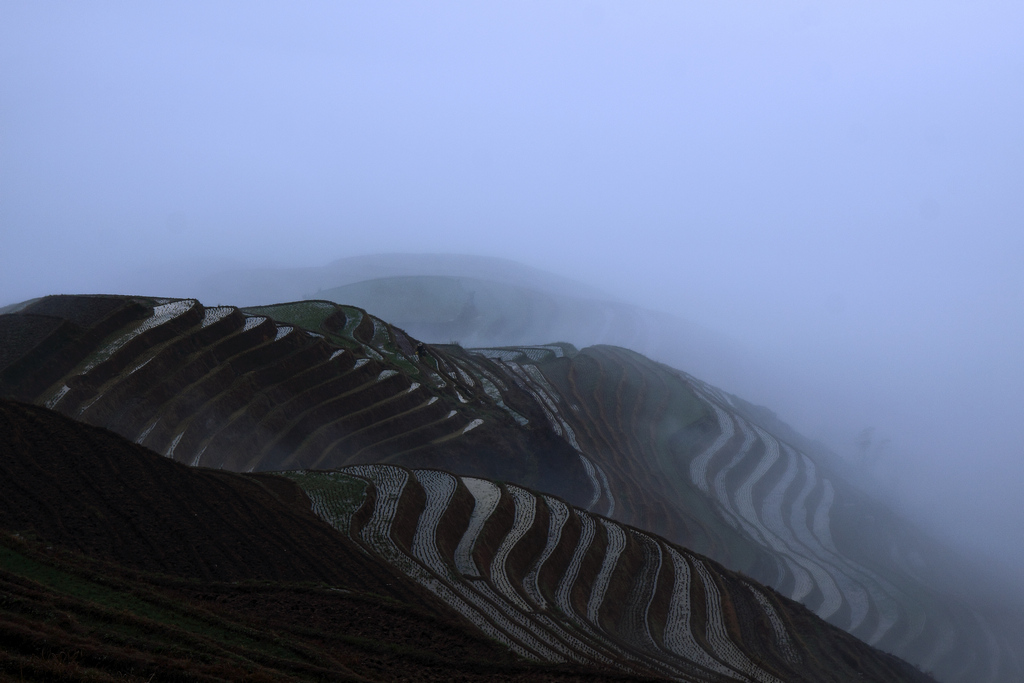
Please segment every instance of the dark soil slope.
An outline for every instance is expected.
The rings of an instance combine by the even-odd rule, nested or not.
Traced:
[[[265,475],[245,476],[223,471],[186,468],[100,428],[81,424],[42,408],[3,400],[0,404],[0,475],[4,491],[0,501],[0,528],[22,532],[137,569],[219,581],[258,579],[323,582],[353,586],[383,594],[392,593],[377,567],[368,566],[364,558],[354,561],[356,550],[310,513],[308,498],[287,480]]]
[[[387,565],[366,554],[311,513],[309,500],[293,482],[271,475],[244,475],[182,466],[112,434],[34,406],[0,400],[0,681],[115,680],[119,681],[350,680],[582,681],[645,680],[600,673],[588,668],[548,667],[523,662],[499,645],[483,637],[452,611]]]

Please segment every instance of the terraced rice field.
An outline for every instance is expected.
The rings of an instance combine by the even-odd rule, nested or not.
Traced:
[[[479,371],[476,364],[457,360],[436,346],[420,358],[414,339],[360,309],[317,300],[243,309],[224,306],[207,309],[195,300],[160,301],[102,296],[102,315],[79,319],[90,326],[77,332],[87,344],[66,344],[48,357],[23,359],[56,367],[54,355],[67,355],[62,373],[34,382],[22,381],[17,359],[3,371],[5,393],[42,404],[78,420],[108,428],[163,455],[190,465],[254,471],[301,467],[332,467],[361,462],[393,461],[412,465],[442,465],[464,472],[540,485],[572,499],[575,493],[556,483],[566,474],[585,470],[578,453],[554,434],[519,428],[531,423],[539,409],[494,368]],[[50,297],[29,308],[61,313],[97,307],[95,297]],[[57,334],[57,319],[34,341],[37,348],[46,349],[46,333]],[[26,312],[6,318],[28,321],[40,316]],[[528,401],[526,410],[511,407]]]
[[[413,470],[381,464],[352,466],[335,471],[284,472],[307,492],[319,517],[450,605],[475,626],[523,657],[543,662],[574,662],[685,681],[757,681],[763,683],[818,680],[816,670],[827,671],[838,680],[868,671],[882,678],[901,675],[876,661],[859,670],[820,658],[793,629],[794,620],[805,618],[803,609],[749,583],[709,560],[664,540],[518,486],[431,470]],[[859,644],[865,662],[871,660],[871,649]]]
[[[997,661],[1012,661],[1012,645],[953,615],[961,608],[923,587],[910,572],[893,565],[889,557],[859,554],[860,539],[845,546],[836,534],[834,516],[842,489],[808,456],[738,413],[728,395],[681,372],[668,370],[621,348],[595,347],[568,358],[535,362],[515,349],[483,350],[536,398],[553,430],[568,442],[595,469],[586,471],[595,495],[586,507],[639,527],[649,529],[743,571],[809,607],[821,617],[872,644],[949,675],[952,681],[998,681],[989,666],[962,667],[962,661],[995,657]],[[856,524],[853,534],[878,533]],[[894,546],[892,553],[911,552]]]
[[[0,359],[0,392],[106,428],[183,464],[245,472],[330,470],[362,465],[308,490],[316,512],[337,528],[359,527],[353,538],[407,573],[513,651],[543,661],[638,661],[636,670],[685,678],[690,670],[675,661],[683,653],[705,673],[725,668],[740,680],[773,680],[800,648],[756,590],[744,588],[741,597],[774,638],[778,662],[764,668],[755,652],[732,653],[733,625],[717,623],[716,591],[690,553],[699,553],[778,591],[860,639],[941,673],[949,681],[1004,683],[1024,677],[1013,636],[977,610],[936,589],[914,567],[914,558],[933,552],[898,518],[851,489],[822,462],[783,440],[741,408],[742,401],[679,371],[617,347],[574,348],[567,344],[465,350],[455,345],[429,345],[419,354],[416,339],[362,310],[319,300],[240,309],[227,306],[206,309],[195,300],[156,300],[137,297],[47,297],[0,319],[0,331],[12,344]],[[401,544],[385,521],[401,513],[410,490],[430,502],[429,523]],[[368,491],[392,501],[368,528],[356,508],[344,508],[333,491],[344,482],[354,500]],[[434,554],[430,534],[443,537],[455,504],[466,520],[466,532]],[[498,524],[502,541],[480,544]],[[626,588],[617,583],[624,571],[637,580]],[[688,593],[671,593],[672,582],[686,582]],[[516,559],[529,544],[533,565]],[[373,469],[381,463],[416,469],[387,470]]]

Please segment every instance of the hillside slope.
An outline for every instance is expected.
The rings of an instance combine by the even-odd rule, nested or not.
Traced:
[[[435,347],[422,360],[416,355],[416,340],[360,309],[323,302],[304,302],[241,310],[229,307],[205,308],[194,300],[152,300],[123,297],[48,297],[13,315],[0,316],[0,334],[19,342],[6,368],[0,368],[0,394],[37,402],[82,421],[104,427],[181,462],[244,471],[333,466],[398,458],[409,466],[439,467],[519,482],[575,500],[575,493],[564,486],[583,477],[583,467],[577,454],[547,428],[539,409],[526,397],[521,415],[491,398],[481,383],[456,368],[444,351]]]
[[[357,308],[319,301],[250,308],[205,308],[195,300],[151,300],[135,297],[47,297],[0,319],[0,332],[10,349],[0,370],[0,391],[114,431],[181,463],[242,471],[328,469],[360,464],[384,463],[509,482],[552,495],[580,508],[659,535],[748,575],[809,607],[827,621],[950,681],[1015,682],[1024,672],[1014,647],[1024,635],[1022,619],[980,599],[954,597],[928,568],[948,565],[948,554],[884,507],[850,488],[828,465],[748,419],[729,396],[687,374],[616,347],[598,346],[579,351],[567,344],[467,350],[455,345],[422,347],[401,330]]]
[[[628,523],[660,533],[750,575],[811,608],[824,619],[885,650],[897,653],[945,680],[1012,681],[1021,676],[1013,645],[1024,632],[1021,616],[1001,611],[998,605],[956,598],[925,567],[952,565],[947,552],[890,511],[846,484],[825,465],[742,416],[729,396],[695,378],[618,347],[591,347],[571,356],[540,356],[528,349],[477,349],[510,370],[548,409],[548,421],[606,474],[608,482],[592,508]]]
[[[559,499],[515,486],[433,470],[410,470],[390,465],[361,465],[330,472],[286,472],[309,494],[318,515],[452,605],[484,631],[526,658],[614,667],[638,673],[652,673],[683,681],[724,680],[770,682],[931,680],[899,660],[876,651],[836,628],[827,626],[802,607],[707,559],[658,537],[567,505]]]
[[[81,424],[41,408],[0,399],[0,680],[385,681],[414,677],[418,680],[597,681],[628,680],[591,669],[540,666],[521,661],[384,560],[367,553],[312,514],[307,496],[290,480],[270,475],[247,475],[183,466],[101,429]]]
[[[338,471],[298,471],[285,476],[245,475],[182,466],[112,434],[36,407],[0,401],[0,594],[1,670],[35,679],[254,680],[394,680],[398,678],[486,680],[611,680],[616,669],[621,680],[740,681],[930,681],[906,664],[820,622],[805,609],[681,547],[518,487],[431,470],[412,471],[390,465],[361,465]]]

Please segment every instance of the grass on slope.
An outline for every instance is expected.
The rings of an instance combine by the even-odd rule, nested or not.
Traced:
[[[243,312],[249,315],[269,317],[276,322],[301,327],[314,332],[323,333],[321,325],[326,319],[336,311],[336,305],[323,301],[304,301],[299,302],[244,308]]]
[[[323,335],[336,344],[348,349],[361,348],[369,355],[373,357],[373,350],[382,353],[393,363],[397,365],[407,374],[414,377],[421,376],[421,370],[408,360],[392,343],[383,325],[375,326],[374,337],[369,345],[364,345],[355,338],[355,331],[366,314],[358,308],[322,301],[302,301],[289,303],[244,308],[242,313],[267,317],[279,324],[297,326]],[[333,331],[322,325],[328,318],[339,310],[345,315],[345,323],[342,329]]]

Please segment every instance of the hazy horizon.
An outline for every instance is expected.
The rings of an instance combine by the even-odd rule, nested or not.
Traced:
[[[766,405],[807,435],[853,458],[858,434],[870,426],[881,449],[872,474],[882,494],[946,541],[999,558],[1006,574],[1024,561],[1024,517],[1018,492],[1024,472],[1024,125],[1024,7],[1017,2],[808,3],[551,3],[179,4],[167,8],[114,4],[4,3],[0,41],[0,305],[50,293],[115,291],[161,269],[219,270],[223,265],[279,267],[320,266],[338,258],[378,253],[452,253],[502,257],[601,289],[624,301],[675,315],[741,343],[763,368],[764,386],[751,384],[749,399]]]

